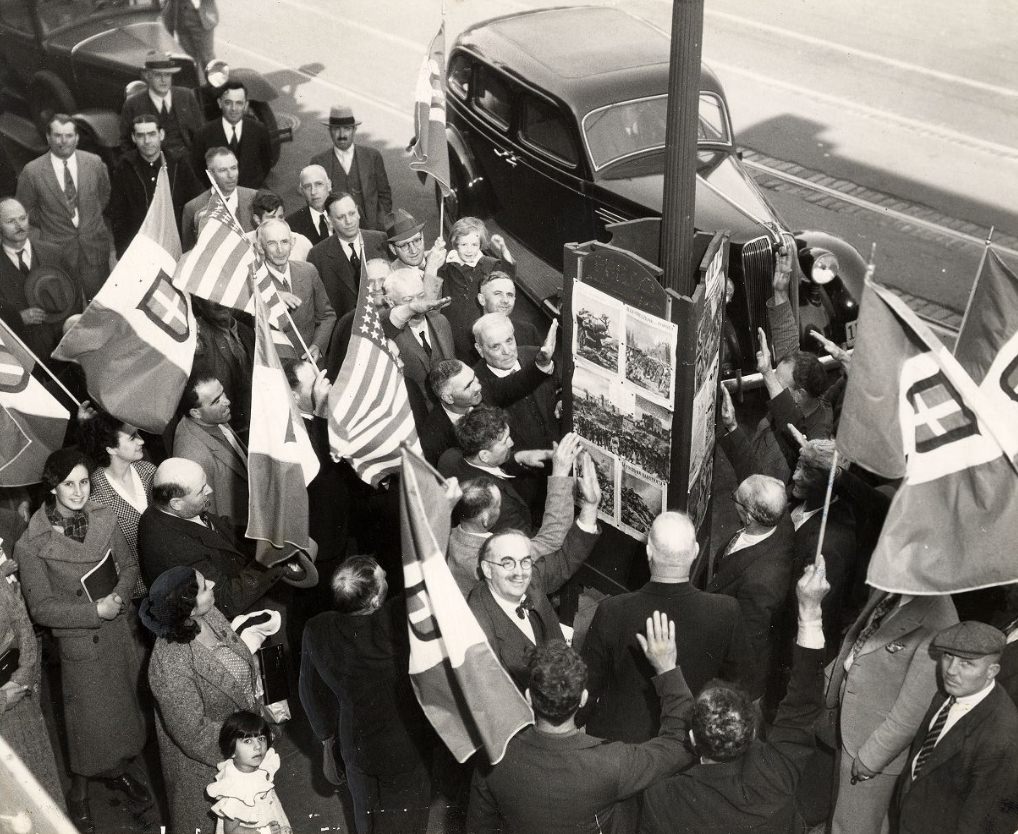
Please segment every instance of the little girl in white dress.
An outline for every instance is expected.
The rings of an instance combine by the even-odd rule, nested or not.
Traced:
[[[216,801],[212,809],[217,818],[216,834],[292,834],[292,829],[275,791],[273,779],[280,765],[278,753],[271,747],[271,737],[268,724],[260,715],[247,711],[238,711],[224,721],[219,738],[219,746],[226,759],[219,764],[216,780],[207,787],[207,794]]]

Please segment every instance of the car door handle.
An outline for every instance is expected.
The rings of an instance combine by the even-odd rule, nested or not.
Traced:
[[[518,164],[519,160],[512,152],[504,150],[498,148],[494,148],[493,151],[496,156],[505,160],[510,165],[514,167]]]

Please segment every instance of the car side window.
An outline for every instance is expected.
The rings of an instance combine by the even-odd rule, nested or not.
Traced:
[[[508,128],[510,122],[511,106],[510,91],[508,85],[490,70],[484,67],[478,67],[475,79],[474,99],[475,105],[481,112],[504,129]]]
[[[33,29],[30,12],[26,0],[0,0],[0,20],[6,26],[19,32],[29,34],[33,33]]]
[[[452,59],[449,65],[447,75],[448,87],[461,98],[465,99],[469,97],[472,68],[472,63],[468,57],[462,54],[457,54]]]
[[[527,96],[524,101],[524,114],[521,132],[523,140],[529,145],[570,165],[575,165],[580,158],[568,123],[558,108],[551,104],[531,96]]]

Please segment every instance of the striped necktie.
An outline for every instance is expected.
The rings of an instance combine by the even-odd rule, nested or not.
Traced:
[[[71,173],[69,167],[69,163],[67,159],[63,160],[64,170],[64,188],[65,196],[72,210],[77,212],[78,204],[78,199],[76,187]]]
[[[928,731],[915,761],[913,769],[913,780],[917,778],[925,764],[931,755],[937,743],[945,725],[950,711],[956,700],[954,696],[950,696],[942,707]]]

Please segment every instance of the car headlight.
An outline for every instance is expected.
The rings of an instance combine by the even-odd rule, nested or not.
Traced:
[[[809,248],[800,251],[799,255],[801,270],[813,284],[820,286],[826,285],[838,277],[840,267],[837,257],[830,251],[818,248]]]
[[[206,77],[210,86],[219,88],[228,82],[230,74],[230,69],[228,64],[224,61],[220,59],[214,59],[208,63],[205,69]]]

